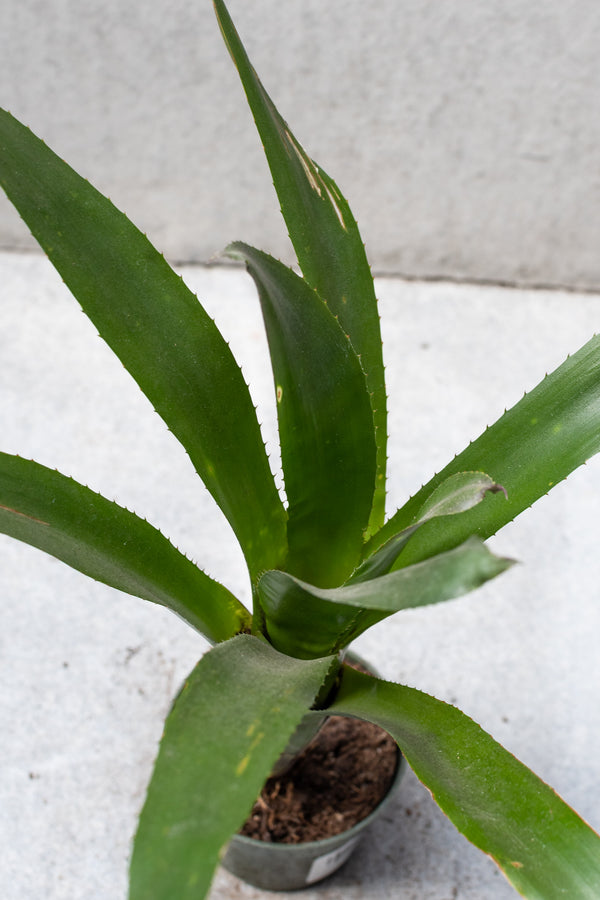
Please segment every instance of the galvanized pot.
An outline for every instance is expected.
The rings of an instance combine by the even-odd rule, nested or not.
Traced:
[[[239,835],[235,835],[230,842],[222,863],[232,874],[261,889],[282,891],[303,888],[324,879],[340,868],[351,856],[365,831],[382,812],[398,788],[406,767],[404,757],[399,753],[396,774],[387,794],[371,814],[345,832],[326,839],[298,844],[270,843]]]

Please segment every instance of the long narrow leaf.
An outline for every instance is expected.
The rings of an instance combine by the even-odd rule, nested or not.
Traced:
[[[144,520],[71,479],[39,464],[0,452],[0,531],[46,552],[96,580],[128,593],[167,607],[182,617],[212,642],[222,641],[249,627],[251,617],[243,605],[222,585],[206,575],[184,556],[158,531]]]
[[[378,724],[393,736],[419,779],[429,788],[438,804],[456,826],[470,841],[494,859],[517,890],[532,900],[596,900],[600,895],[600,837],[549,787],[458,709],[412,688],[380,681],[345,667],[340,692],[330,709],[331,713],[355,716]]]
[[[347,202],[332,179],[306,154],[276,109],[254,70],[222,0],[215,0],[214,5],[225,41],[238,71],[258,130],[261,137],[285,221],[304,276],[339,319],[361,360],[372,396],[377,442],[377,482],[371,523],[374,530],[383,523],[385,500],[386,443],[386,396],[379,321],[373,281],[358,227]]]
[[[371,580],[334,589],[320,589],[281,571],[270,571],[264,574],[258,584],[258,593],[269,637],[274,646],[286,653],[304,658],[318,657],[340,650],[373,624],[398,611],[453,599],[474,589],[507,569],[513,561],[495,556],[476,538],[471,538],[459,547],[412,566]]]
[[[437,517],[461,514],[479,504],[488,493],[505,493],[504,488],[483,472],[460,472],[451,476],[436,487],[418,512],[416,522],[387,541],[374,553],[365,559],[348,580],[347,584],[354,584],[387,574],[415,532],[427,522]]]
[[[338,669],[335,659],[302,662],[284,657],[259,639],[244,635],[219,645],[204,656],[193,671],[167,719],[164,735],[138,828],[131,865],[130,900],[202,900],[206,895],[224,845],[243,823],[280,753],[285,749],[289,737],[313,703],[328,675]]]
[[[371,509],[375,484],[376,450],[373,429],[373,417],[363,370],[350,342],[337,321],[315,291],[294,272],[271,257],[244,244],[238,243],[228,248],[228,255],[244,260],[257,285],[268,339],[275,383],[283,470],[288,504],[288,535],[289,555],[285,570],[322,587],[340,585],[358,564]]]
[[[188,452],[195,467],[233,527],[253,574],[281,563],[285,550],[285,514],[273,481],[252,402],[240,370],[218,329],[194,296],[140,231],[104,197],[7,112],[0,110],[0,183],[88,316]]]
[[[408,565],[460,543],[471,533],[485,539],[526,509],[600,449],[600,336],[595,336],[475,440],[392,517],[366,547],[367,556],[391,537],[410,525],[425,500],[440,483],[456,472],[475,469],[491,473],[507,492],[508,502],[487,500],[460,516],[428,523],[411,540],[398,561],[398,565]]]

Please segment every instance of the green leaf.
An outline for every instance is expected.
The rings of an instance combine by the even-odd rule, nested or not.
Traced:
[[[402,507],[365,547],[365,555],[370,555],[393,535],[410,525],[424,502],[443,480],[460,471],[475,470],[490,471],[507,492],[508,500],[487,500],[460,516],[432,521],[420,529],[404,550],[397,564],[408,565],[456,545],[472,533],[486,539],[532,504],[600,449],[600,337],[596,336],[544,380],[473,442]]]
[[[412,566],[375,579],[334,589],[320,589],[281,571],[270,571],[264,574],[258,584],[259,600],[265,616],[266,627],[271,643],[283,652],[303,658],[314,658],[339,651],[373,624],[398,611],[449,600],[471,591],[502,572],[513,564],[511,560],[496,557],[476,538],[471,538],[459,547]]]
[[[194,296],[140,231],[105,198],[8,113],[0,110],[0,180],[5,191],[90,319],[188,452],[195,467],[233,527],[253,574],[281,563],[285,553],[285,515],[271,473],[252,402],[240,370],[218,329]]]
[[[354,350],[339,324],[314,290],[294,272],[271,257],[244,244],[237,243],[228,248],[228,255],[243,259],[257,285],[268,338],[275,383],[283,470],[288,504],[288,536],[289,554],[285,570],[320,586],[338,585],[347,578],[359,561],[371,508],[375,483],[376,449],[373,431],[373,417],[363,371]]]
[[[377,443],[377,482],[371,522],[372,529],[379,528],[383,521],[385,502],[386,442],[386,395],[379,320],[373,282],[359,230],[347,202],[332,179],[306,154],[276,109],[254,70],[222,0],[214,0],[215,11],[227,46],[239,73],[266,155],[287,227],[305,278],[325,301],[348,335],[366,373],[368,387],[372,397]]]
[[[503,493],[507,499],[506,492],[502,485],[497,484],[490,476],[482,472],[460,472],[449,477],[432,492],[419,511],[418,520],[422,522],[438,516],[455,515],[466,511],[476,506],[489,493]]]
[[[415,532],[426,522],[436,517],[460,514],[474,507],[489,493],[505,492],[503,487],[494,482],[487,474],[479,472],[460,472],[443,481],[433,492],[420,509],[415,523],[391,538],[357,568],[347,583],[354,584],[387,574],[404,548]]]
[[[242,825],[273,766],[327,678],[337,672],[336,659],[302,662],[284,657],[258,638],[242,635],[212,649],[195,667],[168,717],[134,845],[131,867],[130,900],[201,900],[205,897],[225,844]]]
[[[171,609],[213,642],[226,640],[250,625],[250,614],[226,588],[206,575],[184,556],[158,531],[144,520],[71,479],[37,463],[0,452],[0,531],[46,552],[100,582]]]
[[[549,787],[458,709],[412,688],[380,681],[344,666],[341,688],[329,711],[333,714],[350,715],[376,723],[393,736],[419,779],[429,788],[438,804],[459,830],[474,844],[494,859],[517,890],[532,900],[596,900],[600,895],[600,837]]]

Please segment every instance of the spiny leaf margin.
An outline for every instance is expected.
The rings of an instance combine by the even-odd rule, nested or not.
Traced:
[[[225,640],[250,627],[250,614],[229,590],[203,572],[173,546],[167,538],[145,520],[72,479],[38,463],[0,452],[0,531],[44,551],[95,580],[122,591],[169,608],[213,643]]]
[[[224,2],[214,0],[214,7],[224,40],[238,72],[262,142],[291,240],[305,278],[317,291],[340,321],[344,330],[348,334],[365,370],[372,403],[377,443],[377,477],[369,533],[376,530],[382,525],[385,511],[387,423],[387,401],[380,326],[373,280],[360,233],[350,207],[333,179],[307,155],[279,113],[254,70]]]
[[[433,520],[422,527],[402,553],[397,566],[409,565],[459,544],[471,533],[486,539],[522,512],[600,450],[600,336],[596,335],[487,429],[408,501],[365,546],[364,557],[368,557],[391,537],[410,525],[421,506],[439,484],[457,472],[471,470],[490,471],[507,492],[508,502],[495,502],[489,498],[475,508],[455,517]]]
[[[5,110],[0,110],[0,183],[59,273],[90,319],[188,453],[195,468],[228,519],[240,543],[253,576],[267,568],[282,564],[285,554],[285,512],[274,483],[249,390],[228,345],[195,296],[141,232],[113,204],[54,153],[27,128]]]
[[[293,271],[267,254],[238,241],[226,249],[227,256],[244,261],[257,286],[267,335],[275,385],[282,463],[288,506],[288,554],[285,570],[322,587],[338,585],[348,577],[358,563],[372,507],[376,468],[376,449],[372,411],[364,373],[350,340],[317,292]]]
[[[340,666],[335,658],[306,661],[295,660],[278,653],[264,641],[248,635],[241,635],[215,647],[201,659],[186,682],[169,715],[135,839],[130,872],[130,900],[202,900],[209,890],[212,877],[228,839],[241,827],[276,760],[328,679],[333,678]]]
[[[331,713],[358,717],[379,725],[394,737],[415,774],[431,791],[437,803],[460,831],[476,846],[492,857],[516,889],[530,900],[563,900],[567,897],[579,900],[596,900],[600,893],[600,837],[548,786],[460,710],[413,688],[376,679],[344,666],[340,690],[329,709]]]

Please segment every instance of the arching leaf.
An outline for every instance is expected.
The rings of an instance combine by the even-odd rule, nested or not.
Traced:
[[[331,713],[355,716],[377,724],[393,736],[416,775],[431,791],[437,803],[455,825],[473,844],[492,857],[516,889],[529,900],[596,900],[600,894],[600,837],[550,788],[460,710],[413,688],[381,681],[344,666],[341,689],[330,709]]]
[[[287,227],[305,278],[317,291],[340,321],[360,358],[371,394],[377,441],[377,479],[371,522],[372,530],[380,527],[384,518],[387,426],[386,421],[386,395],[379,320],[373,282],[363,243],[354,216],[336,184],[305,152],[275,107],[252,66],[224,3],[220,0],[215,0],[214,5],[226,44],[239,73],[266,155]]]
[[[436,487],[418,512],[414,523],[389,539],[376,551],[365,559],[346,583],[353,584],[371,579],[388,573],[415,532],[427,522],[439,516],[457,515],[471,509],[483,500],[488,493],[504,493],[506,499],[504,488],[483,472],[459,472],[451,476]]]
[[[183,555],[156,529],[144,520],[68,477],[34,462],[0,452],[0,531],[44,551],[100,582],[171,609],[213,642],[224,641],[250,626],[250,617],[243,605],[222,585],[205,574]]]
[[[480,540],[471,538],[458,547],[414,565],[371,580],[332,589],[322,589],[306,583],[284,572],[271,571],[264,574],[258,584],[258,592],[269,638],[275,647],[293,656],[312,658],[339,651],[373,624],[398,611],[453,599],[474,589],[507,569],[513,561],[493,555]]]
[[[492,497],[460,516],[430,521],[411,540],[398,561],[398,565],[407,565],[457,545],[472,533],[486,539],[549,491],[575,469],[600,450],[600,336],[595,336],[485,431],[403,506],[367,544],[364,555],[369,555],[394,535],[410,525],[424,502],[441,483],[456,472],[471,470],[490,472],[506,491],[507,502]]]
[[[24,126],[6,112],[0,110],[0,183],[46,253],[95,326],[187,451],[194,466],[227,517],[241,545],[252,574],[281,563],[285,554],[285,515],[271,473],[251,398],[240,370],[221,334],[196,298],[145,237],[113,204],[66,164]]]
[[[287,658],[256,637],[242,635],[212,649],[195,667],[169,714],[134,845],[130,876],[130,900],[201,900],[206,896],[226,842],[242,825],[273,766],[330,674],[337,672],[337,661],[331,658],[307,662]]]
[[[370,514],[375,483],[376,451],[373,428],[373,418],[364,373],[350,342],[337,321],[315,291],[294,272],[266,254],[238,242],[228,249],[228,254],[244,260],[257,285],[268,339],[275,384],[283,470],[288,504],[288,534],[289,556],[285,566],[287,570],[315,584],[330,586],[342,583],[358,563]]]

